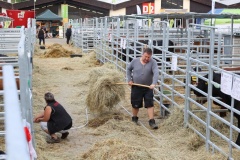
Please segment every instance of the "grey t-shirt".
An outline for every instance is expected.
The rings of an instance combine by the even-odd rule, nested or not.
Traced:
[[[158,68],[157,63],[154,59],[151,58],[149,62],[147,64],[143,65],[140,61],[140,58],[142,57],[140,57],[131,61],[131,62],[127,68],[127,76],[128,82],[132,80],[135,83],[146,85],[157,84],[157,81],[159,77],[159,72]]]

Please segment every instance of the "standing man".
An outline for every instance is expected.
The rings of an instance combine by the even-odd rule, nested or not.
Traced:
[[[68,45],[72,34],[72,28],[71,30],[72,26],[71,24],[67,29],[66,32],[67,43]]]
[[[41,27],[38,32],[39,44],[40,45],[41,45],[41,41],[43,41],[43,45],[45,45],[45,32],[43,28],[44,27]]]
[[[131,87],[132,86],[131,93],[132,115],[133,113],[132,121],[137,124],[138,124],[138,119],[137,115],[139,111],[140,110],[138,109],[143,107],[143,99],[144,101],[144,107],[147,108],[147,111],[149,119],[149,124],[152,129],[158,129],[158,127],[155,122],[154,117],[154,113],[153,94],[153,90],[157,83],[158,78],[159,76],[159,72],[158,68],[157,63],[152,57],[152,51],[150,48],[146,48],[143,52],[142,56],[133,60],[129,65],[127,69],[127,75],[128,83]],[[142,84],[147,86],[148,84],[149,88],[131,85],[134,83]]]

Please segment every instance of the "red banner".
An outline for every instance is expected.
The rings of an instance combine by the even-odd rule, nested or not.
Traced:
[[[19,27],[23,26],[27,27],[27,22],[28,18],[34,18],[34,11],[17,10],[16,10],[6,10],[7,14],[7,16],[13,18],[13,22],[12,23],[14,24],[9,25],[14,28],[18,26]]]

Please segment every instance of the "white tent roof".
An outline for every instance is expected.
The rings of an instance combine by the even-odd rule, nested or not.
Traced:
[[[231,5],[235,4],[240,3],[240,0],[215,0],[216,2],[226,5]]]

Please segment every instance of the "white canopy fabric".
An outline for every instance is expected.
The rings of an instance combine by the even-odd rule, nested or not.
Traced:
[[[215,2],[223,4],[228,6],[231,5],[235,4],[240,3],[240,0],[215,0]]]

